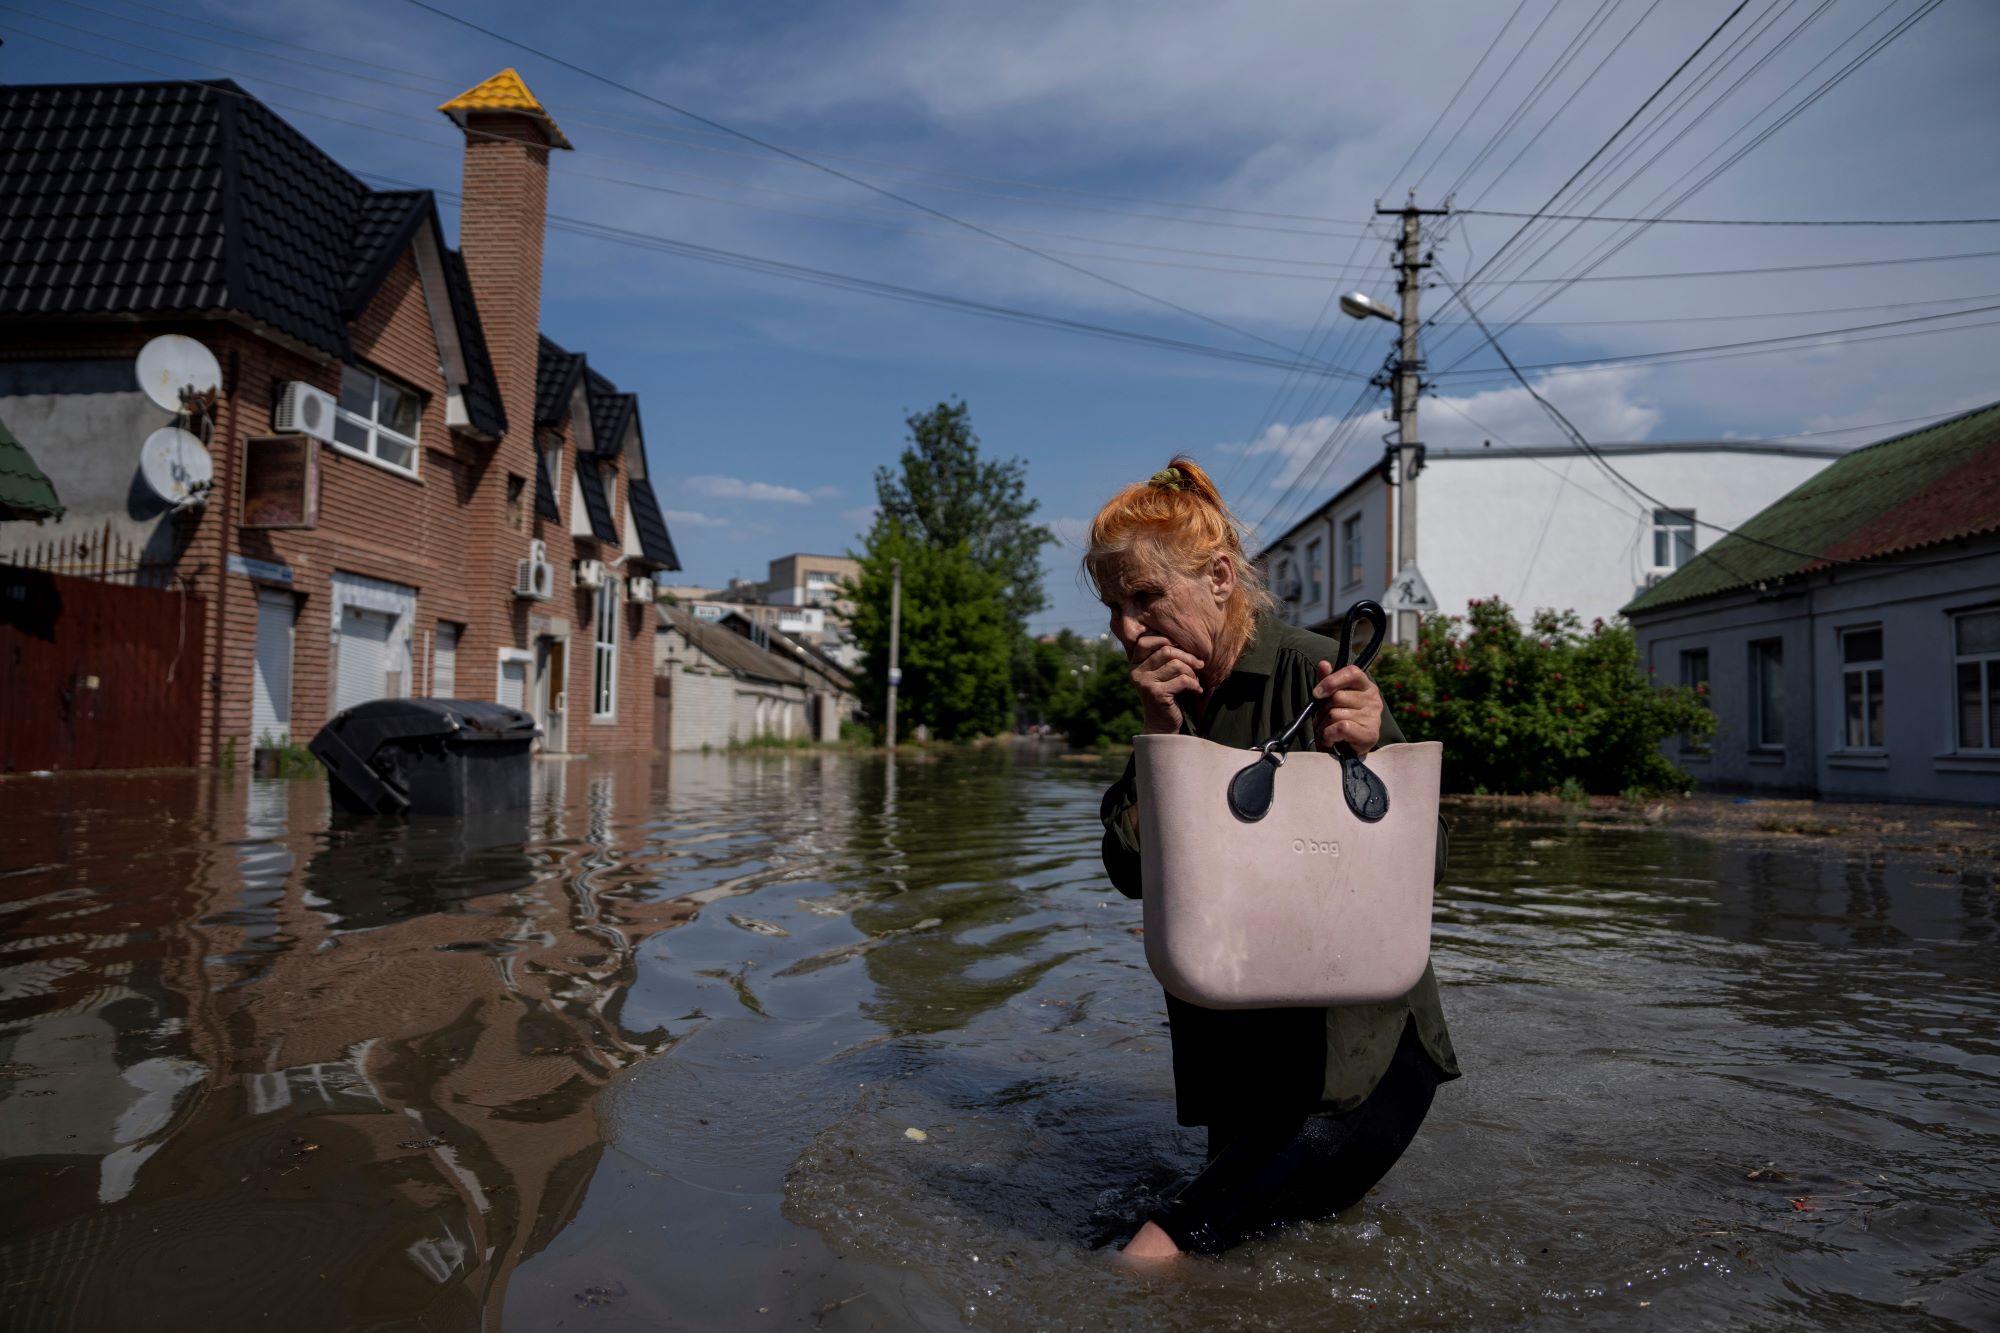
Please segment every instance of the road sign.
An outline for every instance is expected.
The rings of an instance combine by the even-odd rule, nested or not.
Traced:
[[[1416,566],[1412,565],[1400,570],[1381,599],[1383,607],[1390,612],[1432,613],[1438,610],[1438,604],[1427,583]]]

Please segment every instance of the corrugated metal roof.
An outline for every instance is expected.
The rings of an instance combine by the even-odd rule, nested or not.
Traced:
[[[643,558],[663,569],[671,571],[680,569],[677,553],[656,496],[648,479],[635,475],[628,482],[629,515],[636,526]]]
[[[1629,615],[1830,567],[1831,562],[1870,560],[2000,530],[2000,402],[1851,452],[1703,550],[1681,569],[1624,607]]]
[[[0,519],[27,519],[60,518],[65,511],[51,482],[35,463],[25,447],[13,437],[4,422],[0,422]]]
[[[662,618],[685,637],[699,650],[733,673],[785,684],[807,684],[805,669],[755,644],[732,630],[700,620],[681,607],[660,603],[658,609]]]
[[[604,482],[595,460],[579,454],[576,463],[576,474],[593,535],[600,541],[615,543],[620,540],[614,521]]]

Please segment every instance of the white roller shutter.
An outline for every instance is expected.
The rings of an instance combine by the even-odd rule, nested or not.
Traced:
[[[296,604],[291,594],[261,588],[257,595],[257,619],[251,736],[252,747],[263,744],[266,738],[281,744],[289,739],[294,624]]]
[[[437,624],[433,661],[432,696],[436,698],[456,698],[456,656],[459,632],[458,625],[442,621]]]
[[[391,632],[395,623],[393,618],[385,614],[347,606],[342,612],[334,711],[338,712],[386,694]]]
[[[499,690],[499,702],[504,705],[519,709],[524,707],[527,662],[519,660],[505,660],[500,663]]]

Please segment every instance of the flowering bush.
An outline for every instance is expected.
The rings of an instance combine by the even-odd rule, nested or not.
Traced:
[[[1596,621],[1587,632],[1574,612],[1539,611],[1525,630],[1498,598],[1470,601],[1465,616],[1425,616],[1415,650],[1389,644],[1370,670],[1405,735],[1412,741],[1437,740],[1444,744],[1444,783],[1448,790],[1553,791],[1571,780],[1597,793],[1686,791],[1692,780],[1661,753],[1660,742],[1676,734],[1700,738],[1714,733],[1715,719],[1696,690],[1655,685],[1639,664],[1633,635],[1625,624]]]

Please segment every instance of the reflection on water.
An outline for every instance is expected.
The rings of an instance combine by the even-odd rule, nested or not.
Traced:
[[[197,776],[75,777],[0,785],[0,1184],[12,1203],[0,1244],[0,1322],[10,1329],[184,1328],[929,1327],[1618,1326],[1649,1312],[1679,1325],[1983,1327],[2000,1307],[2000,924],[1990,867],[1825,849],[1747,850],[1659,832],[1459,825],[1438,917],[1438,965],[1468,1078],[1448,1086],[1404,1165],[1357,1210],[1161,1276],[1127,1271],[1103,1247],[1199,1161],[1199,1137],[1175,1127],[1160,998],[1143,964],[1136,908],[1103,885],[1092,829],[1103,766],[989,751],[886,763],[840,755],[678,756],[672,765],[543,764],[533,812],[501,826],[333,819],[318,785]]]

